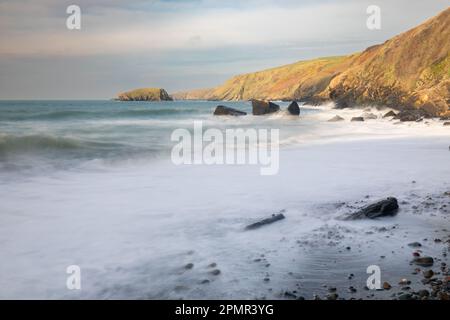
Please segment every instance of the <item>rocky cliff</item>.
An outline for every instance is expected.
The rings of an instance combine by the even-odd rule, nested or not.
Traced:
[[[262,99],[269,100],[303,100],[316,102],[332,100],[342,107],[348,107],[358,104],[377,104],[399,109],[420,109],[427,113],[434,115],[450,114],[450,7],[437,16],[416,27],[389,40],[382,44],[367,48],[364,52],[342,57],[330,57],[298,62],[293,64],[258,72],[241,75],[232,78],[219,87],[181,93],[177,97],[186,99],[237,100]]]
[[[171,96],[163,89],[159,88],[140,88],[142,89],[137,89],[119,94],[116,100],[125,101],[169,101],[173,100]]]

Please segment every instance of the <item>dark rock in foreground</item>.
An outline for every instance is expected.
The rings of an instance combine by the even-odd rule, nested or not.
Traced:
[[[295,101],[293,101],[288,107],[288,112],[292,115],[300,115],[300,108],[297,102]]]
[[[280,110],[280,108],[278,105],[271,102],[264,101],[258,100],[252,100],[252,109],[253,115],[261,115],[268,114],[276,112]]]
[[[351,220],[367,218],[372,219],[379,217],[392,215],[396,214],[399,208],[397,199],[393,197],[388,198],[377,202],[367,206],[352,214],[345,218],[345,220]]]
[[[450,122],[446,122],[442,125],[446,126],[450,126]]]
[[[217,106],[214,112],[214,115],[218,116],[227,115],[236,116],[240,116],[247,115],[247,113],[242,111],[238,110],[228,107],[220,105],[218,106]]]
[[[353,122],[363,122],[364,120],[364,118],[362,117],[354,117],[350,120]]]
[[[328,120],[328,122],[336,122],[345,120],[345,119],[337,115],[336,116]]]
[[[275,214],[271,216],[272,217],[260,221],[246,226],[245,230],[252,230],[263,226],[269,224],[273,223],[280,220],[285,219],[285,216],[281,213],[277,214]]]

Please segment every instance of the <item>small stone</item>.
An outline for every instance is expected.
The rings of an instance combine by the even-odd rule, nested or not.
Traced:
[[[399,285],[407,285],[411,284],[411,281],[410,281],[405,278],[404,278],[400,280]]]
[[[338,294],[334,293],[332,293],[327,296],[327,300],[337,300],[338,296]]]
[[[438,299],[441,300],[447,301],[450,300],[450,295],[448,293],[444,292],[439,292],[438,295]]]
[[[412,294],[408,293],[404,293],[400,295],[399,295],[398,299],[401,300],[412,300],[412,296],[413,298]]]
[[[427,279],[429,279],[433,277],[434,275],[434,274],[433,270],[429,269],[431,270],[427,270],[423,272],[423,276]]]
[[[434,259],[431,257],[418,257],[413,260],[414,263],[420,266],[425,267],[431,267],[434,263]]]
[[[407,291],[411,290],[411,287],[409,286],[404,286],[406,287],[402,287],[401,290],[403,291]]]
[[[415,248],[423,246],[420,244],[422,243],[416,242],[411,242],[413,243],[409,243],[408,246],[413,247]]]
[[[336,292],[337,290],[337,288],[335,287],[331,287],[327,290],[329,290],[329,292]]]
[[[189,263],[185,265],[184,268],[184,269],[189,270],[193,268],[194,266],[194,264],[193,263]]]
[[[206,279],[203,280],[199,283],[203,284],[207,284],[210,283],[210,280]]]
[[[392,287],[388,282],[384,282],[383,285],[383,289],[386,290],[390,290]]]
[[[217,263],[212,263],[208,265],[208,268],[215,268],[217,265]]]
[[[430,294],[428,290],[424,289],[423,290],[419,290],[418,293],[419,297],[428,297]]]
[[[285,297],[292,298],[296,299],[297,297],[296,295],[288,291],[287,291],[284,293]]]
[[[216,270],[213,270],[209,273],[212,275],[216,276],[220,274],[222,272],[218,269],[214,269]]]

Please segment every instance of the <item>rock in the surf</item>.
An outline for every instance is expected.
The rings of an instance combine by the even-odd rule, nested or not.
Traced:
[[[383,115],[383,118],[394,117],[395,117],[398,115],[393,111],[392,110]]]
[[[374,114],[369,112],[367,112],[365,113],[361,116],[365,119],[371,120],[379,118]]]
[[[253,115],[263,115],[272,113],[276,112],[280,110],[280,108],[278,105],[271,102],[259,100],[252,100],[252,109]]]
[[[328,122],[337,122],[345,120],[345,119],[341,117],[338,115],[336,115],[336,116],[328,120]]]
[[[295,101],[293,101],[288,107],[288,112],[292,115],[298,115],[296,116],[300,115],[300,108],[297,102]]]
[[[247,113],[236,109],[220,105],[218,106],[217,106],[214,112],[214,115],[219,116],[225,115],[238,116],[242,116],[247,115]]]
[[[270,217],[257,222],[249,225],[244,228],[247,230],[251,230],[259,228],[265,225],[267,225],[283,219],[285,219],[285,217],[282,212],[278,214],[274,214]]]
[[[372,219],[379,217],[394,215],[398,212],[399,207],[397,199],[393,197],[388,198],[369,205],[362,208],[358,211],[349,215],[345,220],[351,220],[367,218]]]

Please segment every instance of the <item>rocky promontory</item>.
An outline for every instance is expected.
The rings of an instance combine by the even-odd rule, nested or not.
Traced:
[[[160,88],[141,88],[122,93],[118,94],[117,100],[122,101],[172,101],[173,99],[164,89]]]

